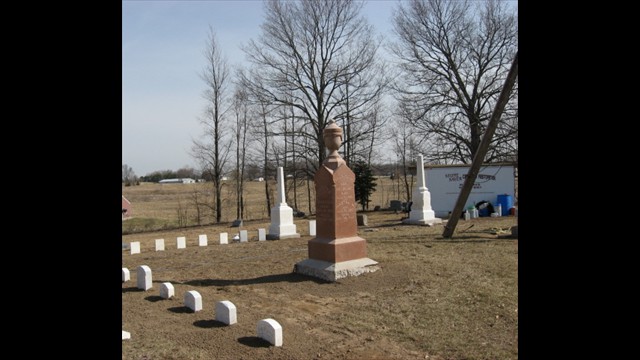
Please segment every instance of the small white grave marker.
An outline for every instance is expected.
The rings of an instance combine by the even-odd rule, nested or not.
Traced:
[[[165,249],[164,239],[156,239],[155,242],[155,250],[158,251],[164,251]]]
[[[181,249],[186,248],[186,237],[182,236],[183,237],[177,237],[177,249]]]
[[[156,239],[156,251],[164,251],[164,239]]]
[[[126,282],[130,280],[130,271],[126,268],[122,268],[122,282]]]
[[[208,244],[208,239],[206,234],[200,234],[199,237],[198,242],[199,246],[207,246]]]
[[[273,345],[277,347],[282,346],[283,342],[283,338],[282,329],[281,325],[273,319],[269,318],[261,320],[257,323],[257,336],[267,341]]]
[[[130,332],[129,332],[122,330],[122,340],[126,340],[131,338]]]
[[[152,273],[150,268],[146,265],[142,265],[137,268],[137,288],[141,289],[145,291],[151,288],[152,288]]]
[[[175,293],[173,285],[169,282],[165,282],[161,284],[160,291],[160,296],[165,299],[169,299],[174,296]]]
[[[246,230],[241,230],[240,233],[240,242],[248,242],[248,231]]]
[[[309,220],[309,235],[312,236],[316,236],[316,220]]]
[[[130,245],[130,254],[139,254],[140,252],[140,242],[131,242]]]
[[[219,321],[228,325],[231,325],[237,323],[237,310],[235,305],[229,301],[225,300],[226,301],[217,301],[215,308],[215,320]]]
[[[185,306],[186,306],[195,312],[202,310],[202,298],[200,294],[196,291],[195,290],[191,290],[186,292],[184,302],[185,300]]]
[[[258,230],[258,241],[265,241],[266,239],[266,229],[262,228],[261,228],[259,229]]]
[[[228,233],[224,232],[222,233],[220,233],[220,244],[228,244]]]

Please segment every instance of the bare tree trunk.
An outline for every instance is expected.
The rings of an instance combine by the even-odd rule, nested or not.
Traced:
[[[270,218],[271,202],[269,187],[269,176],[268,172],[269,160],[268,156],[269,142],[269,134],[268,129],[267,116],[264,103],[260,103],[261,111],[263,130],[264,139],[263,158],[263,175],[266,201],[267,205],[267,217]]]
[[[294,208],[298,211],[297,194],[297,164],[295,144],[296,139],[295,138],[296,133],[295,124],[295,115],[294,108],[295,107],[291,106],[291,131],[292,147],[293,181],[293,194]]]
[[[191,155],[196,158],[211,176],[215,194],[215,214],[216,222],[221,222],[222,216],[222,179],[228,153],[228,149],[231,145],[225,146],[223,138],[224,123],[227,104],[226,92],[227,92],[229,72],[228,66],[219,49],[213,29],[210,27],[209,32],[208,43],[204,53],[207,62],[200,78],[207,84],[203,95],[207,102],[205,118],[200,121],[205,127],[205,137],[208,141],[203,142],[194,140]]]

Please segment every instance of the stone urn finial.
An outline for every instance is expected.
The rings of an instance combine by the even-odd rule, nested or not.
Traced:
[[[330,119],[327,124],[323,131],[323,137],[326,148],[331,152],[324,161],[324,165],[329,167],[334,170],[339,166],[346,163],[341,157],[338,152],[343,140],[343,131],[336,123],[334,119]]]

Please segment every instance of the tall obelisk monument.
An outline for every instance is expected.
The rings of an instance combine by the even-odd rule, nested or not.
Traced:
[[[338,153],[338,149],[342,143],[342,129],[338,127],[334,120],[330,120],[323,131],[323,137],[325,145],[330,152],[318,170],[315,175],[316,197],[316,237],[308,241],[308,259],[299,262],[293,267],[295,272],[331,281],[350,276],[357,276],[361,274],[378,270],[377,262],[367,257],[367,247],[366,240],[357,235],[357,220],[355,194],[354,188],[355,176]]]
[[[408,219],[403,220],[403,223],[408,224],[414,224],[431,226],[435,224],[442,223],[442,219],[436,218],[432,209],[430,201],[430,194],[426,185],[423,156],[421,153],[416,162],[417,171],[416,175],[417,179],[416,185],[412,193],[412,202],[410,214]]]

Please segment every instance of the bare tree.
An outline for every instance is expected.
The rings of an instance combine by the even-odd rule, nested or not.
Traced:
[[[207,62],[201,74],[201,79],[207,84],[203,96],[208,101],[204,116],[201,121],[205,129],[202,140],[193,140],[191,155],[203,166],[203,171],[212,181],[215,193],[215,214],[217,223],[221,222],[222,214],[222,180],[229,151],[230,145],[225,139],[225,115],[228,109],[229,68],[226,61],[223,57],[217,42],[214,30],[210,26],[208,39],[204,53]]]
[[[269,98],[265,97],[264,94],[255,90],[263,87],[258,84],[261,80],[260,78],[254,78],[252,74],[248,74],[244,69],[239,69],[237,73],[238,82],[238,86],[246,90],[249,96],[249,101],[253,110],[254,115],[251,119],[250,133],[251,139],[260,145],[252,148],[250,158],[262,159],[261,164],[259,166],[264,182],[264,186],[267,216],[270,216],[270,211],[273,198],[271,190],[269,186],[270,182],[271,169],[276,169],[273,165],[270,150],[273,146],[273,138],[275,134],[273,125],[276,121],[271,118],[274,108]]]
[[[312,140],[307,142],[300,139],[296,141],[297,156],[307,157],[316,169],[326,156],[322,132],[331,115],[338,117],[343,114],[348,92],[337,92],[346,87],[349,80],[349,89],[367,83],[368,91],[362,91],[362,97],[352,106],[353,110],[364,108],[363,104],[380,92],[381,83],[365,82],[365,72],[374,66],[380,41],[373,40],[373,27],[359,14],[364,3],[350,0],[329,0],[325,1],[307,0],[296,1],[268,0],[265,4],[266,13],[259,42],[251,40],[243,49],[254,66],[249,77],[261,80],[251,83],[254,89],[275,104],[294,107],[301,113],[296,119],[300,136]],[[309,143],[310,148],[304,150],[301,144]],[[377,75],[372,70],[370,76]]]
[[[138,181],[138,179],[135,173],[132,168],[126,164],[122,164],[122,183],[126,186],[136,185]]]
[[[428,155],[435,160],[451,160],[468,163],[472,160],[477,150],[518,46],[518,27],[516,10],[505,2],[493,0],[479,1],[411,0],[400,4],[394,16],[394,29],[400,42],[392,44],[392,50],[401,62],[402,76],[396,87],[412,125],[426,138],[439,144],[437,151]],[[508,155],[504,151],[513,151],[517,135],[517,86],[512,94],[485,161],[490,162]],[[511,144],[510,148],[498,144]]]
[[[234,130],[235,134],[236,152],[236,170],[235,174],[236,180],[236,204],[237,210],[236,219],[244,219],[244,181],[246,158],[248,143],[247,135],[250,115],[250,107],[248,95],[246,91],[242,90],[242,87],[238,87],[235,93],[233,102],[235,118],[235,126]]]
[[[398,161],[400,174],[397,174],[398,194],[400,193],[400,184],[402,181],[402,189],[404,192],[404,199],[408,202],[411,198],[413,183],[413,177],[409,170],[409,166],[415,163],[415,155],[420,152],[418,151],[419,143],[412,132],[412,128],[405,118],[400,117],[395,123],[392,132],[394,143],[394,149],[396,153]]]

